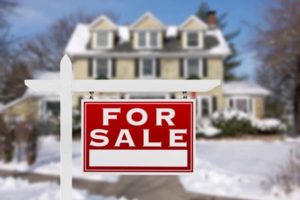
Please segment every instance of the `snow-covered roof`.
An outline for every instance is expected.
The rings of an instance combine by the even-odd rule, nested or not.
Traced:
[[[233,81],[231,82],[225,82],[223,86],[224,94],[225,95],[264,95],[262,96],[270,95],[270,91],[255,83],[247,81]]]
[[[209,53],[214,54],[220,54],[229,55],[231,54],[231,50],[227,43],[225,38],[221,30],[219,29],[212,29],[207,31],[206,30],[206,35],[213,36],[217,38],[219,43],[218,45],[210,49],[209,48]]]
[[[100,50],[97,51],[88,49],[90,37],[91,34],[89,30],[89,25],[83,24],[78,24],[75,29],[65,49],[65,52],[70,55],[73,56],[87,55],[101,52]],[[205,51],[201,51],[201,53],[212,55],[216,55],[227,56],[231,54],[230,48],[227,43],[221,30],[219,29],[211,29],[204,32],[208,36],[212,36],[216,38],[218,42],[215,46]],[[126,43],[124,42],[129,42],[130,38],[130,26],[118,26],[117,33],[119,40],[119,44]],[[179,30],[178,26],[166,26],[166,38],[174,38],[178,36]]]

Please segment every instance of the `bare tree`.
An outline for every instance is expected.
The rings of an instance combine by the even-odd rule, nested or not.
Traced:
[[[255,45],[257,53],[261,61],[261,69],[265,75],[273,79],[267,84],[277,97],[282,95],[282,103],[290,103],[292,109],[294,129],[294,134],[300,134],[300,25],[300,0],[276,0],[266,8],[264,19],[265,23],[263,27],[257,29],[257,35],[255,39]],[[268,81],[262,81],[262,83],[266,82]]]
[[[1,97],[3,97],[3,90],[4,90],[6,86],[5,84],[6,76],[10,67],[10,66],[12,59],[12,52],[11,54],[13,38],[10,32],[10,26],[8,22],[8,16],[12,13],[13,9],[17,6],[17,4],[15,0],[0,0],[0,100],[1,102]]]
[[[62,56],[67,43],[70,38],[73,31],[75,27],[78,23],[89,23],[94,19],[100,14],[86,14],[80,11],[77,11],[61,18],[56,21],[51,25],[50,25],[46,31],[35,36],[21,45],[22,52],[24,52],[23,56],[23,60],[27,63],[27,65],[34,69],[44,69],[57,70],[59,66],[59,62]],[[105,12],[104,14],[109,15],[114,21],[118,17],[110,12]]]

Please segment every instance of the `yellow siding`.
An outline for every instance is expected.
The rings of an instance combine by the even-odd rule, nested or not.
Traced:
[[[214,79],[223,80],[223,72],[224,74],[223,67],[223,60],[219,58],[211,58],[207,60],[208,68],[208,79]]]
[[[73,67],[74,79],[78,80],[83,79],[93,79],[93,78],[88,76],[88,59],[76,59],[73,63]]]
[[[206,28],[202,26],[204,25],[198,22],[194,19],[191,20],[182,27],[183,30],[202,30]]]
[[[149,16],[146,17],[132,28],[139,29],[159,29],[163,28],[163,26],[153,18]]]
[[[135,77],[135,63],[134,59],[118,59],[116,62],[116,79],[134,79]]]
[[[38,121],[39,117],[40,107],[39,100],[35,98],[29,98],[15,105],[8,109],[4,112],[5,116],[6,117],[10,118],[11,117],[19,117],[24,120],[27,119],[31,118],[32,119],[37,119]]]
[[[181,78],[179,76],[179,60],[177,59],[162,59],[160,61],[162,62],[160,63],[161,69],[161,78],[164,79],[177,79]]]
[[[254,110],[255,108],[255,113],[257,118],[263,118],[264,116],[264,98],[262,97],[256,97],[255,100],[255,106]]]
[[[113,25],[105,20],[102,20],[100,21],[92,27],[92,30],[102,29],[105,30],[110,30],[116,27],[113,26]]]

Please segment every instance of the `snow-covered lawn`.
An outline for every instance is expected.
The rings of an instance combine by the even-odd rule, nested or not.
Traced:
[[[48,182],[36,183],[29,183],[25,180],[12,178],[0,178],[0,193],[1,199],[6,200],[60,200],[59,191],[59,185],[55,183]],[[105,197],[90,195],[86,191],[82,190],[73,190],[72,194],[73,196],[72,200],[117,200],[113,197]]]
[[[269,178],[267,178],[279,172],[280,168],[287,160],[289,156],[289,151],[297,144],[298,140],[270,142],[252,141],[230,141],[226,140],[220,141],[210,141],[202,140],[196,142],[196,171],[194,175],[179,176],[180,179],[186,190],[194,192],[233,197],[240,197],[258,199],[300,199],[300,189],[295,191],[291,196],[284,196],[281,188],[275,187],[271,188],[267,187]],[[0,169],[5,169],[23,171],[29,171],[39,173],[59,175],[59,162],[60,158],[59,151],[59,142],[53,137],[45,137],[40,139],[39,149],[39,153],[37,161],[33,166],[27,166],[26,162],[17,163],[16,160],[9,164],[0,163]],[[80,141],[73,141],[73,176],[91,180],[108,181],[112,182],[117,181],[119,176],[115,175],[107,175],[96,173],[91,175],[81,173]],[[46,184],[46,186],[41,183],[34,185],[35,190],[39,191],[44,189],[39,189],[47,186],[58,189],[57,185]],[[0,190],[0,195],[7,192]],[[23,192],[26,194],[26,187]]]
[[[44,174],[59,175],[60,171],[60,148],[59,141],[57,141],[55,137],[41,137],[39,141],[38,149],[38,155],[36,163],[32,166],[28,166],[26,161],[21,162],[17,162],[15,158],[13,162],[7,164],[0,161],[0,169],[15,170],[24,172],[26,171],[39,173]],[[118,175],[110,175],[97,173],[89,174],[83,174],[82,170],[81,161],[81,145],[80,141],[74,141],[73,144],[73,169],[72,167],[73,177],[82,178],[92,180],[103,181],[114,182],[118,180]]]
[[[256,141],[198,141],[196,144],[196,173],[193,175],[180,176],[180,179],[186,190],[194,192],[218,195],[232,197],[238,197],[258,199],[300,199],[300,190],[295,192],[289,196],[282,196],[284,195],[281,189],[277,187],[270,189],[268,186],[269,177],[270,177],[279,172],[280,168],[288,159],[290,149],[294,147],[297,143],[293,142],[271,142],[271,143]]]

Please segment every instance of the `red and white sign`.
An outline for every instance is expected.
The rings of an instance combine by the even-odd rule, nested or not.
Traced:
[[[82,106],[83,166],[84,172],[117,172],[162,173],[193,172],[194,166],[194,118],[194,100],[82,100]]]

